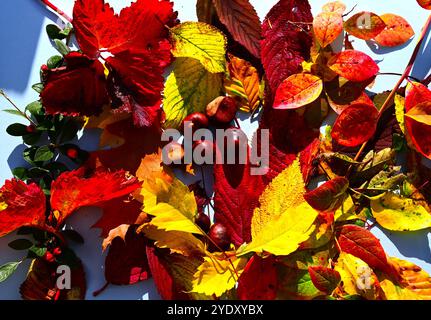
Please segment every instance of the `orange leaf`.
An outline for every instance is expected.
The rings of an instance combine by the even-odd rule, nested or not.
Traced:
[[[314,32],[318,41],[323,48],[327,46],[337,39],[337,38],[341,33],[343,29],[343,20],[341,15],[337,13],[333,12],[322,12],[315,18],[313,22],[313,26]]]
[[[347,50],[337,54],[331,58],[328,62],[328,66],[335,72],[339,75],[351,81],[358,82],[364,81],[374,76],[379,72],[379,68],[375,62],[366,54],[359,51],[353,50]]]
[[[420,83],[416,82],[409,82],[407,85],[405,95],[405,104],[406,112],[407,112],[418,104],[431,100],[431,91],[424,85]]]
[[[300,74],[294,74],[283,81],[277,90],[273,107],[275,109],[296,109],[311,103],[319,97],[323,89],[323,81],[318,77],[311,74],[302,73]]]
[[[431,0],[417,0],[418,4],[425,9],[426,9],[430,10],[431,8]]]
[[[409,110],[405,115],[405,126],[408,134],[411,140],[417,151],[429,159],[431,159],[431,125],[430,121],[431,115],[431,101],[426,101],[417,105]]]
[[[46,208],[45,204],[46,200],[43,192],[38,185],[33,183],[29,185],[26,184],[22,181],[14,179],[12,180],[7,180],[4,185],[0,190],[0,237],[1,237],[23,226],[42,226],[45,222],[45,212]]]
[[[403,44],[413,37],[415,33],[413,29],[409,23],[402,17],[394,14],[385,14],[380,17],[386,23],[386,27],[379,35],[375,37],[375,41],[382,46],[391,47],[398,46]]]
[[[349,147],[354,147],[359,145],[370,139],[374,134],[377,128],[378,110],[373,106],[362,104],[356,104],[345,109],[338,117],[333,127],[331,134],[332,137],[338,144]]]
[[[325,4],[322,8],[322,12],[333,12],[337,13],[341,15],[344,13],[346,9],[346,5],[343,3],[339,1],[335,1]]]
[[[372,39],[378,35],[384,30],[386,26],[384,21],[379,16],[374,13],[370,12],[361,12],[356,14],[349,19],[344,23],[344,27],[347,32],[352,35],[356,37],[364,40],[368,40]]]

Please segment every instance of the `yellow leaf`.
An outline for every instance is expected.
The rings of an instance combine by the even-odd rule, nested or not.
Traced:
[[[150,239],[155,241],[155,245],[160,248],[169,248],[171,253],[177,253],[186,256],[201,255],[205,254],[205,244],[190,233],[175,231],[168,231],[160,230],[149,224],[143,226],[139,231],[143,231],[146,236]]]
[[[259,106],[260,100],[260,94],[259,92],[260,88],[259,75],[256,68],[255,68],[247,61],[230,55],[230,60],[228,65],[230,77],[225,79],[225,88],[227,93],[233,96],[241,97],[241,103],[240,110],[247,112],[252,112]]]
[[[194,112],[204,112],[207,105],[221,94],[222,86],[222,74],[214,74],[207,71],[198,60],[190,58],[180,58],[175,61],[173,69],[166,81],[164,91],[163,108],[166,115],[166,120],[165,127],[174,128],[178,128],[186,116]]]
[[[174,43],[174,48],[172,52],[175,57],[192,58],[199,60],[202,65],[211,73],[220,73],[225,71],[226,61],[225,57],[226,51],[227,40],[223,33],[211,25],[201,22],[185,22],[169,30]]]
[[[344,201],[342,205],[335,212],[335,213],[334,217],[335,221],[339,222],[357,219],[358,217],[355,211],[355,206],[353,201],[350,195],[344,200]]]
[[[126,234],[130,226],[129,224],[122,224],[109,231],[109,233],[107,237],[103,240],[102,245],[102,250],[105,251],[106,249],[112,242],[116,237],[119,237],[125,241]]]
[[[409,110],[405,115],[405,116],[410,118],[422,124],[429,126],[431,126],[431,116],[429,113],[429,111],[431,107],[431,103],[427,101],[427,102],[420,103]]]
[[[404,119],[405,111],[405,98],[398,94],[396,94],[394,99],[395,103],[395,112],[396,118],[399,124],[401,130],[404,135],[406,130],[405,127],[405,123]]]
[[[300,243],[306,241],[314,230],[313,222],[315,221],[318,214],[303,198],[305,191],[303,178],[298,160],[295,160],[288,168],[281,173],[273,180],[260,197],[260,207],[255,209],[252,220],[251,232],[253,240],[238,252],[242,255],[251,252],[267,252],[277,255],[287,255],[293,252],[298,248]]]
[[[387,192],[382,195],[374,198],[371,201],[371,207],[373,215],[381,226],[389,230],[396,231],[415,231],[425,229],[431,227],[431,215],[426,208],[421,205],[414,200],[413,199],[403,198],[391,192]]]
[[[199,266],[197,271],[194,276],[192,293],[193,292],[199,293],[211,296],[213,294],[219,297],[225,292],[233,288],[247,263],[247,259],[241,258],[231,257],[230,260],[221,255],[220,256],[214,255],[204,257],[204,262]]]
[[[360,295],[370,300],[375,300],[378,296],[377,287],[378,281],[376,276],[371,268],[362,260],[348,253],[341,252],[334,269],[339,272],[343,283],[343,288],[346,293],[352,295]]]
[[[413,263],[393,257],[389,257],[389,261],[397,272],[401,280],[395,281],[384,274],[380,279],[380,283],[386,299],[391,300],[431,300],[431,278],[429,274]]]

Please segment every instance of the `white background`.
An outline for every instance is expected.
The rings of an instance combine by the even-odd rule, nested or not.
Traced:
[[[39,97],[31,88],[32,84],[39,82],[39,68],[51,55],[56,54],[45,32],[45,26],[56,21],[56,16],[45,9],[39,0],[1,0],[0,5],[0,87],[22,108]],[[85,264],[88,286],[87,299],[92,299],[92,292],[103,286],[105,282],[103,273],[104,257],[101,252],[101,240],[99,236],[100,230],[90,228],[102,213],[97,209],[82,209],[70,219],[70,225],[80,232],[85,238],[85,244],[74,248]],[[430,237],[428,232],[404,233],[390,233],[374,227],[373,232],[380,238],[384,247],[389,255],[406,258],[422,267],[431,274],[431,264]],[[349,10],[357,3],[356,11],[372,11],[378,14],[395,13],[403,16],[409,21],[418,35],[430,12],[419,7],[415,0],[395,0],[387,1],[365,0],[344,0]],[[5,129],[10,124],[21,120],[17,117],[1,112],[0,117],[0,183],[11,177],[11,169],[24,164],[20,154],[24,148],[20,138],[11,137],[6,134]],[[401,47],[379,50],[361,40],[356,40],[354,44],[356,49],[364,51],[378,61],[382,72],[403,72],[416,43],[416,39]],[[151,280],[136,285],[124,287],[111,286],[97,299],[158,299],[159,297]],[[25,278],[28,262],[24,262],[13,276],[5,282],[0,284],[0,299],[19,299],[19,285]],[[413,76],[422,79],[428,74],[431,67],[431,45],[427,40],[414,68]],[[175,7],[182,22],[190,20],[196,21],[195,0],[175,0]],[[0,240],[0,264],[21,259],[23,254],[8,248],[7,244],[16,237],[12,234]],[[268,11],[278,1],[272,0],[251,0],[262,20]],[[372,90],[378,92],[391,89],[398,78],[390,76],[381,76]],[[71,15],[74,0],[53,0],[52,2]],[[79,142],[89,151],[97,148],[97,137],[84,137]],[[118,12],[122,7],[129,4],[130,0],[111,0],[110,2]],[[326,0],[310,0],[315,15],[319,12]],[[255,125],[246,120],[240,124],[249,134]],[[6,101],[0,98],[0,109],[10,109]]]

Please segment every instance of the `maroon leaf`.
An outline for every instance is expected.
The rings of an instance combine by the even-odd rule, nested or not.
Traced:
[[[281,0],[270,10],[263,23],[263,39],[261,43],[261,57],[269,84],[270,90],[273,96],[283,80],[292,74],[299,72],[301,63],[309,58],[312,40],[310,32],[311,28],[307,23],[313,22],[310,6],[307,0]]]
[[[338,177],[326,182],[314,190],[309,192],[304,195],[304,199],[316,210],[321,211],[330,211],[335,210],[341,205],[344,200],[347,189],[349,185],[349,181],[343,177]]]
[[[149,278],[149,268],[146,253],[146,249],[147,239],[141,234],[136,234],[136,226],[130,226],[124,240],[117,236],[112,242],[108,254],[105,261],[105,277],[108,283],[119,285],[125,285],[134,284]]]
[[[256,255],[255,254],[248,262],[244,270],[239,279],[238,284],[237,292],[239,300],[273,300],[276,298],[277,290],[277,282],[278,284],[276,262],[274,255],[264,259]]]
[[[328,294],[332,293],[341,281],[341,277],[339,273],[335,270],[321,266],[310,266],[308,269],[312,281],[315,287],[319,290]]]
[[[383,248],[381,245],[379,240],[369,231],[361,227],[354,225],[344,225],[341,230],[338,238],[338,242],[341,250],[345,252],[353,255],[361,259],[365,262],[372,268],[376,268],[386,272],[389,268],[387,258]]]

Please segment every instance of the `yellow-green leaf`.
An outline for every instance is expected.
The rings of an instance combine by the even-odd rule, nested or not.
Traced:
[[[292,164],[275,178],[269,185],[260,197],[260,207],[255,209],[252,220],[251,233],[252,231],[252,241],[248,244],[242,247],[239,252],[241,255],[252,252],[267,252],[277,255],[287,255],[297,250],[300,244],[308,239],[314,230],[314,222],[318,214],[303,198],[305,192],[304,183],[298,160],[295,160]]]
[[[405,123],[404,119],[405,111],[405,98],[400,95],[396,94],[394,99],[395,103],[395,112],[396,118],[399,124],[401,130],[404,135],[405,133]]]
[[[371,206],[373,215],[381,226],[389,230],[396,231],[415,231],[425,229],[431,227],[431,215],[427,209],[412,199],[407,198],[403,198],[391,192],[386,192],[386,193],[371,200]]]
[[[204,262],[199,267],[194,276],[192,293],[193,292],[199,293],[211,296],[213,294],[219,297],[225,292],[233,288],[247,263],[247,259],[234,257],[227,259],[222,255],[219,257],[215,255],[210,256],[204,257]]]
[[[180,58],[175,61],[173,69],[166,81],[164,91],[163,108],[166,114],[166,120],[165,127],[178,128],[186,116],[194,112],[204,112],[207,105],[209,103],[219,96],[222,90],[222,74],[214,74],[207,71],[198,60],[190,58]]]
[[[226,62],[225,57],[227,40],[223,33],[211,25],[201,22],[185,22],[171,29],[171,36],[174,42],[174,47],[172,52],[175,57],[192,58],[199,60],[204,67],[211,73],[217,73],[224,72],[226,67]]]

